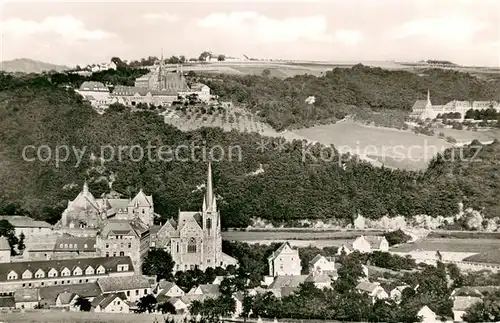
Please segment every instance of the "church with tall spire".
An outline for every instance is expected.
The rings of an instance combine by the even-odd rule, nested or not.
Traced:
[[[157,233],[154,243],[154,247],[166,250],[171,254],[175,264],[174,271],[182,271],[196,269],[204,270],[208,268],[225,267],[229,265],[237,265],[237,260],[223,253],[222,248],[221,221],[213,189],[211,162],[208,162],[207,179],[205,186],[206,189],[200,211],[179,211],[177,220],[171,219],[162,226]]]

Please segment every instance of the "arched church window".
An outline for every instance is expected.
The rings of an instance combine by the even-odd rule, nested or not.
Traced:
[[[189,243],[188,241],[188,245],[187,247],[188,253],[196,253],[197,251],[196,240],[194,238],[190,238]]]
[[[209,217],[206,221],[206,227],[209,231],[212,227],[212,219],[210,218]]]

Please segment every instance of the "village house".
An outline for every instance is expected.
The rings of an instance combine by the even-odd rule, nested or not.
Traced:
[[[342,244],[337,250],[337,255],[339,255],[339,256],[343,254],[348,255],[352,252],[349,248],[349,247],[344,244]]]
[[[35,220],[27,216],[9,215],[0,215],[0,220],[6,220],[13,226],[15,231],[15,235],[19,238],[22,232],[27,239],[27,237],[52,235],[53,226],[48,223],[44,221]]]
[[[327,273],[331,272],[336,271],[335,264],[335,259],[332,257],[325,257],[319,254],[318,253],[309,263],[309,272],[314,272]]]
[[[385,237],[381,236],[364,236],[362,235],[355,240],[352,244],[352,248],[362,253],[369,253],[375,251],[389,252],[389,244]]]
[[[273,282],[267,288],[266,292],[271,292],[277,297],[281,297],[289,295],[298,289],[298,288],[306,279],[309,275],[295,275],[291,276],[289,275],[287,276],[276,276]]]
[[[94,283],[89,283],[66,285],[51,286],[39,288],[39,294],[40,298],[39,305],[41,308],[48,309],[52,308],[55,309],[65,309],[71,311],[79,311],[79,309],[75,307],[71,307],[71,302],[79,298],[80,297],[85,298],[91,302],[95,298],[103,293],[95,281]]]
[[[91,304],[94,312],[115,313],[130,313],[130,305],[124,293],[111,293],[96,297]]]
[[[155,295],[157,296],[162,295],[166,297],[181,297],[185,295],[185,292],[179,287],[174,283],[169,281],[164,280],[160,280],[160,282],[159,282],[154,290]]]
[[[418,311],[417,316],[418,316],[422,318],[421,322],[426,323],[431,323],[436,322],[438,321],[437,316],[428,306],[424,306]]]
[[[269,272],[269,276],[273,277],[280,276],[288,276],[301,275],[302,268],[298,250],[293,249],[288,242],[285,242],[275,251],[268,258]]]
[[[14,292],[15,307],[18,309],[32,309],[36,308],[39,304],[39,290],[37,289],[19,289]]]
[[[453,299],[453,307],[452,309],[454,317],[454,321],[456,322],[460,322],[464,321],[462,317],[465,313],[468,308],[478,303],[482,303],[482,298],[478,297],[470,296],[454,296]]]
[[[403,291],[407,288],[410,288],[410,286],[406,285],[402,285],[396,287],[390,291],[390,298],[399,304],[400,303]]]
[[[379,283],[374,283],[366,281],[361,281],[356,287],[357,290],[362,293],[366,293],[369,295],[373,302],[374,302],[378,299],[385,299],[389,298],[389,296],[385,290],[381,287]]]
[[[214,298],[218,297],[220,294],[219,289],[219,285],[211,284],[202,284],[200,285],[192,288],[187,294],[188,295],[205,295],[210,296]]]
[[[179,297],[171,297],[166,300],[166,301],[173,305],[175,309],[177,315],[181,315],[188,314],[189,312],[189,306]]]
[[[332,285],[333,278],[324,272],[313,271],[308,275],[304,281],[305,282],[309,282],[313,283],[316,288],[320,289],[326,289],[324,288],[331,289],[332,287],[331,283]],[[335,279],[337,278],[336,276]]]
[[[26,241],[26,247],[23,253],[23,259],[32,261],[58,259],[81,258],[90,258],[99,256],[96,249],[96,241],[95,237],[78,237],[55,235],[52,236],[31,238]]]
[[[127,277],[104,277],[98,280],[97,283],[101,290],[103,295],[110,294],[125,293],[126,299],[130,302],[135,302],[144,296],[151,294],[151,286],[149,281],[147,277],[140,275],[134,275]]]
[[[101,258],[85,258],[54,260],[4,263],[0,264],[0,293],[12,293],[16,290],[23,288],[37,288],[45,286],[79,284],[93,282],[102,277],[125,276],[131,276],[134,272],[133,266],[129,257]]]
[[[7,263],[11,261],[11,250],[10,245],[7,238],[2,236],[0,236],[0,263]]]

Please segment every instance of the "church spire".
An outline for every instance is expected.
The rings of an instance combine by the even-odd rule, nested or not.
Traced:
[[[214,199],[212,183],[212,174],[211,163],[209,160],[208,165],[207,177],[206,188],[206,193],[204,198],[203,207],[203,211],[215,211],[216,206],[214,202],[215,199]]]

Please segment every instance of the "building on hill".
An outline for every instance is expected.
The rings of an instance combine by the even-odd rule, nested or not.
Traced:
[[[50,224],[44,221],[35,220],[27,216],[9,215],[0,215],[0,220],[6,220],[15,228],[15,234],[18,238],[23,232],[26,238],[36,236],[43,236],[52,235],[53,226]]]
[[[81,85],[75,92],[82,96],[84,100],[90,102],[93,107],[109,106],[113,101],[110,95],[110,91],[108,87],[101,82],[89,81],[84,81]]]
[[[9,263],[11,260],[11,248],[7,238],[2,236],[0,236],[0,263]]]
[[[213,192],[211,163],[209,163],[207,177],[206,190],[201,211],[197,212],[193,212],[179,211],[177,221],[171,220],[166,222],[156,234],[156,241],[152,241],[152,246],[166,250],[171,254],[175,264],[174,271],[183,271],[191,269],[197,269],[204,270],[207,268],[226,267],[230,265],[237,265],[237,260],[227,255],[222,252],[222,242],[220,214],[217,207],[216,198]]]
[[[98,231],[104,228],[110,220],[126,220],[131,221],[137,219],[149,227],[153,225],[154,217],[154,206],[152,197],[145,194],[141,189],[133,199],[112,199],[105,197],[100,199],[96,199],[89,190],[87,183],[84,183],[83,189],[73,201],[69,201],[68,205],[54,229],[62,233],[66,233],[75,236],[96,236]]]
[[[425,305],[418,311],[417,316],[419,316],[422,318],[421,322],[428,323],[432,323],[437,322],[439,321],[436,314],[426,305]]]
[[[18,262],[6,263],[0,264],[0,294],[8,294],[12,293],[16,290],[24,288],[36,288],[48,286],[78,284],[94,282],[100,277],[113,276],[132,276],[135,272],[131,261],[129,257],[114,257],[104,258],[86,258],[57,260]]]
[[[292,293],[298,289],[301,284],[305,282],[308,277],[307,275],[294,275],[292,276],[276,276],[273,282],[268,286],[267,290],[273,293],[276,297],[280,297],[288,295]]]
[[[97,257],[99,254],[96,248],[96,237],[79,237],[63,235],[53,235],[42,238],[40,237],[33,238],[26,240],[26,248],[23,253],[24,260],[45,260],[58,259],[81,258],[86,258]]]
[[[460,113],[460,119],[463,120],[467,111],[471,109],[476,110],[481,110],[494,109],[498,112],[500,112],[500,106],[498,102],[494,101],[472,101],[474,102],[454,100],[442,105],[432,105],[430,97],[430,92],[428,89],[427,96],[427,100],[417,100],[412,107],[412,111],[410,114],[410,118],[419,120],[436,119],[439,115],[451,113]]]
[[[355,240],[352,244],[352,248],[362,253],[367,253],[375,251],[389,252],[389,244],[385,237],[381,236],[364,236],[362,235]]]
[[[302,268],[298,250],[292,248],[288,242],[285,242],[275,251],[268,257],[269,272],[269,276],[275,277],[278,276],[290,276],[301,275]]]
[[[185,295],[185,292],[173,282],[170,282],[163,279],[164,280],[160,280],[160,281],[154,289],[154,294],[159,295],[163,295],[167,297],[181,297]]]
[[[148,226],[142,222],[138,217],[132,220],[110,220],[97,235],[96,240],[97,249],[100,256],[113,257],[119,256],[120,257],[127,256],[131,258],[134,268],[139,275],[142,271],[142,262],[149,249],[150,243],[150,236]]]

